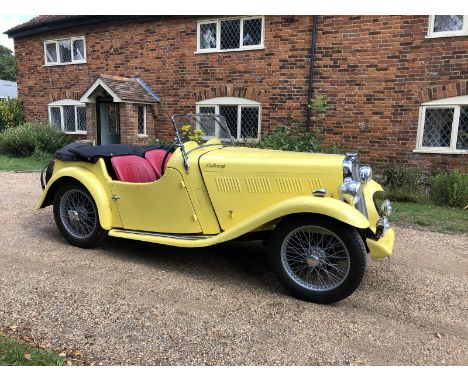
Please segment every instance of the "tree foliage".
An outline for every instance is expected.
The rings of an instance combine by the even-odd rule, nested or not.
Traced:
[[[5,129],[15,127],[20,124],[24,121],[23,104],[17,99],[2,99],[0,102],[0,132]]]
[[[10,49],[0,44],[0,80],[16,81],[16,64],[14,55]]]

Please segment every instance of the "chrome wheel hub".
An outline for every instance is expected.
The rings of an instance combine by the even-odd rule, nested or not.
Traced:
[[[74,223],[78,223],[80,220],[78,212],[74,210],[68,210],[67,214],[70,221]]]
[[[317,291],[324,291],[331,290],[342,284],[348,275],[350,267],[350,259],[348,251],[342,240],[333,232],[322,227],[309,225],[297,228],[289,233],[284,240],[281,249],[281,258],[283,266],[290,278],[299,285],[310,290]]]
[[[64,227],[71,236],[82,239],[91,235],[98,223],[97,216],[97,212],[92,201],[86,193],[81,190],[70,190],[65,192],[60,201],[60,216]]]
[[[315,267],[319,265],[320,264],[320,260],[318,258],[314,257],[311,257],[306,260],[306,261],[309,267]]]

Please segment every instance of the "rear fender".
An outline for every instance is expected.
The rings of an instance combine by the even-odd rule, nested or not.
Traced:
[[[74,166],[72,167],[64,167],[55,172],[47,184],[40,200],[37,206],[38,210],[52,204],[55,193],[60,185],[67,181],[76,181],[82,184],[89,192],[95,201],[98,211],[100,223],[103,229],[108,230],[112,229],[112,220],[110,202],[108,197],[109,193],[102,184],[102,183],[94,173],[85,167]]]

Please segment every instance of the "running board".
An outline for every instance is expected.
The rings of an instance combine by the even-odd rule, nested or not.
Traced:
[[[155,243],[168,245],[182,247],[203,247],[212,245],[217,243],[216,239],[218,235],[213,235],[209,236],[203,235],[194,235],[157,233],[142,231],[119,229],[113,229],[108,232],[109,236]]]

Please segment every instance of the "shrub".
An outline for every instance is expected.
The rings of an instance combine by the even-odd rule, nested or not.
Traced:
[[[0,101],[0,131],[17,126],[24,121],[23,110],[23,105],[19,100],[15,99],[4,99]]]
[[[257,147],[279,150],[292,151],[315,152],[321,151],[323,147],[323,141],[317,130],[310,132],[294,132],[290,126],[281,126],[272,133],[267,135],[258,142]]]
[[[458,171],[448,171],[446,172],[440,172],[432,178],[431,184],[430,195],[431,201],[438,205],[456,207],[465,207],[468,203],[468,174],[462,174]]]
[[[328,146],[324,145],[322,122],[324,120],[326,111],[330,108],[324,96],[317,95],[309,102],[308,107],[313,110],[312,117],[314,125],[311,131],[302,131],[298,128],[294,128],[290,126],[281,126],[272,132],[263,137],[255,146],[260,148],[280,150],[290,151],[311,152],[322,152],[337,153],[341,150],[339,144],[333,142]]]
[[[387,196],[393,200],[406,202],[407,201],[415,202],[422,201],[427,198],[429,179],[421,170],[412,168],[392,165],[388,165],[383,170],[383,175],[381,182],[385,189]]]
[[[35,158],[42,159],[48,155],[50,157],[51,154],[71,141],[71,138],[62,132],[46,124],[40,123],[27,122],[16,127],[7,129],[0,133],[0,149],[2,152],[18,156],[29,156],[34,155]]]

